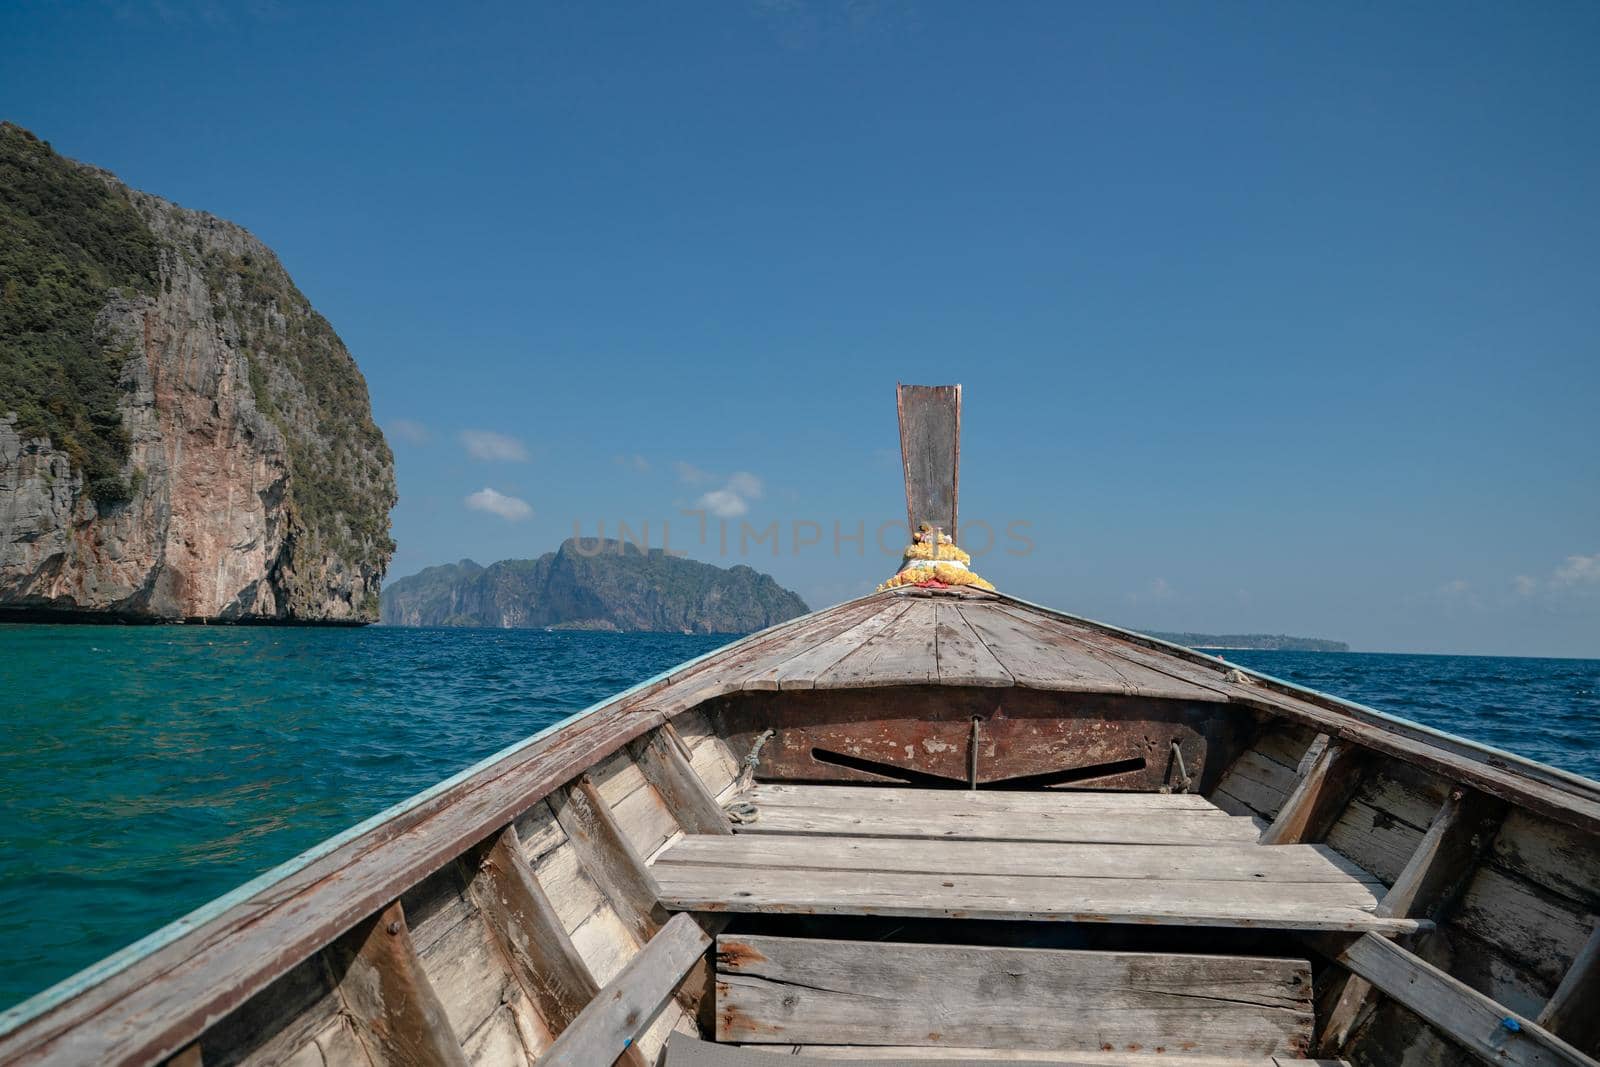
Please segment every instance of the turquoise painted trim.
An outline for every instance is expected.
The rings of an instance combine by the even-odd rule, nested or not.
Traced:
[[[698,665],[775,632],[836,609],[830,607],[792,619],[738,639],[683,662],[570,715],[528,737],[502,749],[454,775],[382,811],[360,823],[320,843],[16,1005],[0,1014],[0,1037],[93,987],[302,869],[384,823],[399,816],[578,721]]]
[[[1435,738],[1450,741],[1525,767],[1533,768],[1594,792],[1600,792],[1600,782],[1475,740],[1457,735],[1344,698],[1306,687],[1227,660],[1221,657],[1200,653],[1193,649],[1121,627],[1065,612],[1003,593],[1004,599],[1051,615],[1097,627],[1192,656],[1197,655],[1292,691],[1332,702],[1395,725],[1403,726]]]

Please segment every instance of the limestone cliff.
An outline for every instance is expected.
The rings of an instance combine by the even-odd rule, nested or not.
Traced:
[[[504,560],[485,568],[469,560],[433,567],[385,586],[382,598],[382,621],[389,625],[524,628],[550,627],[661,632],[733,633],[752,632],[805,613],[809,609],[797,594],[782,588],[773,578],[742,565],[726,568],[667,555],[658,548],[647,553],[631,543],[611,540],[568,540],[556,551],[531,560]]]
[[[0,123],[0,609],[70,616],[301,622],[366,622],[377,617],[379,585],[392,550],[387,515],[396,498],[391,452],[371,417],[365,381],[339,337],[299,292],[271,251],[241,227],[122,186],[111,174],[65,159],[23,129]]]

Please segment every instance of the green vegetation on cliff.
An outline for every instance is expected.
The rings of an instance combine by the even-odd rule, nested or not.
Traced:
[[[14,124],[0,122],[0,416],[15,411],[22,435],[46,437],[67,452],[97,505],[110,506],[128,500],[131,489],[122,475],[130,444],[118,407],[121,366],[129,353],[103,347],[95,333],[96,316],[113,290],[151,294],[158,283],[159,242],[122,190],[53,151],[50,146]]]

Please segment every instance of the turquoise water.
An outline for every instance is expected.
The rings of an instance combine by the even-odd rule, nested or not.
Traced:
[[[320,841],[572,712],[724,642],[725,637],[500,631],[11,626],[0,631],[0,1009],[30,995]],[[1228,656],[1250,666],[1586,774],[1600,777],[1600,661],[1240,652]]]

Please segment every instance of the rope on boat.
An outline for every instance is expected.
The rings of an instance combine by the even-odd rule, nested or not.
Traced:
[[[1178,785],[1177,792],[1181,794],[1187,793],[1192,783],[1191,779],[1187,772],[1179,743],[1175,739],[1171,743],[1171,753],[1176,765],[1178,777]]]
[[[735,798],[724,805],[723,809],[732,824],[746,824],[755,822],[759,814],[756,805],[743,799],[743,795],[753,783],[762,748],[775,734],[775,729],[769,728],[758,736],[744,760],[736,783]]]

